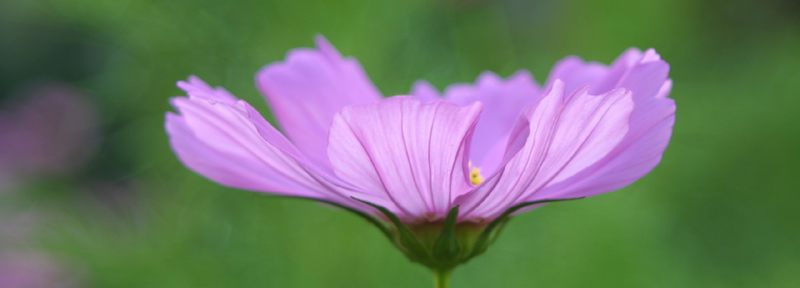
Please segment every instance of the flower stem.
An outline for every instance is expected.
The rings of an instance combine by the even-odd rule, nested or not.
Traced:
[[[449,288],[450,286],[450,278],[451,274],[450,271],[434,271],[434,280],[435,288]]]

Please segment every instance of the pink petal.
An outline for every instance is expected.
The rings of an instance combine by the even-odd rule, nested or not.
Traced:
[[[569,94],[590,83],[595,83],[603,79],[608,73],[609,68],[599,63],[591,62],[587,63],[575,56],[571,56],[559,61],[554,67],[549,75],[546,87],[550,87],[554,84],[556,80],[560,80],[565,86],[565,93]]]
[[[668,78],[669,67],[654,50],[650,49],[643,53],[632,48],[618,58],[609,70],[608,74],[593,83],[584,83],[579,85],[588,85],[590,91],[605,91],[619,87],[630,90],[633,96],[634,108],[629,121],[629,131],[619,145],[603,159],[570,178],[558,183],[539,193],[540,197],[568,198],[589,196],[615,190],[630,184],[645,175],[657,165],[670,139],[674,120],[675,105],[672,99],[667,98],[673,84]]]
[[[521,70],[505,80],[490,72],[485,72],[479,76],[475,84],[456,84],[447,88],[444,99],[462,105],[470,105],[476,102],[482,102],[484,111],[480,116],[471,145],[470,160],[486,174],[492,174],[500,163],[505,152],[506,143],[511,132],[524,109],[535,105],[539,98],[539,88],[528,71]],[[425,100],[433,98],[436,92],[429,84],[422,82],[415,85],[414,95]]]
[[[428,82],[424,80],[419,80],[413,85],[411,95],[412,95],[425,103],[431,102],[436,100],[440,100],[442,99],[439,93],[435,87]]]
[[[536,199],[538,193],[552,184],[568,178],[582,171],[607,155],[622,141],[628,130],[628,122],[633,106],[630,93],[623,89],[618,89],[603,95],[591,95],[585,89],[577,92],[570,96],[564,93],[564,84],[557,80],[550,90],[535,108],[528,115],[529,135],[524,146],[506,165],[473,192],[460,201],[462,206],[462,218],[475,219],[492,219],[513,205]]]
[[[468,144],[481,108],[480,103],[464,107],[440,101],[425,104],[411,97],[393,97],[380,103],[347,107],[336,116],[332,125],[328,153],[335,172],[342,179],[357,186],[359,190],[372,192],[392,200],[394,205],[387,207],[403,219],[411,221],[420,219],[433,220],[443,218],[449,210],[454,199],[470,189],[467,170],[467,158]]]
[[[192,75],[187,81],[178,81],[177,86],[186,92],[191,97],[201,99],[205,99],[228,104],[233,105],[239,100],[226,90],[220,87],[212,87],[196,76]]]
[[[316,40],[318,49],[296,49],[290,52],[285,61],[269,65],[261,70],[257,77],[258,87],[265,96],[284,131],[296,146],[313,160],[326,165],[328,160],[326,154],[328,130],[335,113],[347,105],[371,103],[381,99],[381,95],[368,78],[356,59],[342,57],[336,49],[321,35]]]
[[[172,101],[180,114],[167,113],[166,126],[172,147],[182,162],[193,171],[221,184],[230,187],[289,196],[304,197],[336,202],[346,206],[355,206],[349,196],[368,197],[351,189],[336,179],[328,176],[308,160],[285,138],[244,101],[238,100],[220,88],[209,90],[207,85],[197,78],[181,84],[190,97],[176,97]],[[373,201],[379,200],[366,198]]]
[[[607,66],[594,62],[585,62],[577,57],[569,57],[557,63],[548,79],[548,86],[552,85],[557,79],[565,84],[565,91],[568,95],[581,88],[588,87],[590,93],[597,94],[606,93],[617,88],[625,88],[631,91],[634,98],[653,98],[663,86],[668,79],[669,67],[652,48],[642,53],[639,49],[629,49],[617,58],[611,66]]]

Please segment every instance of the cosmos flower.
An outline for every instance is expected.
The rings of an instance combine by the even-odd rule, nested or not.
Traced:
[[[86,161],[93,150],[97,135],[97,117],[94,108],[84,95],[72,87],[63,84],[49,83],[36,86],[21,94],[21,101],[0,111],[0,191],[10,191],[12,186],[31,178],[59,176],[72,173]]]
[[[458,84],[450,87],[441,95],[427,82],[417,82],[410,95],[383,98],[355,59],[342,57],[324,38],[318,37],[316,49],[293,49],[284,62],[270,64],[257,74],[257,84],[272,109],[282,132],[266,121],[253,107],[221,88],[213,88],[194,76],[177,84],[189,95],[171,99],[177,113],[167,113],[166,127],[173,150],[188,168],[224,186],[285,196],[307,198],[334,204],[363,216],[381,229],[411,260],[426,265],[441,274],[483,252],[510,216],[552,201],[581,198],[617,190],[641,178],[657,165],[670,139],[676,105],[667,96],[671,87],[667,65],[654,50],[627,50],[610,67],[572,57],[557,63],[544,86],[539,86],[528,72],[522,70],[505,80],[488,71],[480,76],[475,84]]]
[[[38,209],[24,210],[25,205],[15,206],[12,191],[22,190],[20,186],[47,177],[60,177],[74,175],[93,152],[97,138],[97,115],[94,107],[83,94],[73,87],[56,83],[45,83],[28,88],[18,95],[20,100],[0,110],[0,202],[11,205],[4,206],[0,214],[0,287],[9,288],[79,287],[78,275],[73,271],[74,267],[68,269],[53,258],[31,246],[33,236],[47,217]]]

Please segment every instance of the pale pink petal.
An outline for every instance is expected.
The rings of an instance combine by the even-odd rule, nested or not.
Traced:
[[[188,96],[194,98],[212,100],[218,102],[222,102],[231,105],[233,105],[239,100],[222,87],[212,87],[196,76],[192,75],[187,81],[178,81],[177,86],[186,92]]]
[[[662,86],[656,96],[656,98],[664,98],[668,96],[669,96],[670,93],[672,88],[672,81],[668,79]]]
[[[634,98],[653,98],[663,86],[668,79],[669,67],[652,48],[642,53],[639,49],[632,48],[627,50],[615,60],[611,66],[607,66],[594,62],[585,62],[577,57],[569,57],[556,64],[548,79],[548,86],[552,85],[557,79],[565,84],[565,91],[568,95],[581,88],[588,87],[591,94],[601,94],[617,88],[625,88],[631,91]]]
[[[624,139],[622,143],[604,158],[590,167],[568,179],[549,187],[538,196],[542,198],[566,198],[585,197],[620,189],[632,183],[647,174],[658,164],[669,141],[674,121],[673,109],[667,108],[660,111],[666,114],[659,119],[655,117],[648,122],[653,125],[648,129],[642,129],[640,133],[632,134]]]
[[[395,204],[388,208],[406,220],[434,220],[443,218],[449,210],[454,199],[471,188],[468,178],[466,155],[471,135],[481,108],[478,103],[468,106],[460,106],[442,101],[425,104],[413,97],[393,97],[380,103],[347,107],[335,117],[331,130],[330,143],[328,153],[335,173],[344,180],[357,186],[359,190],[372,192],[392,200]]]
[[[372,103],[380,100],[382,96],[373,85],[357,61],[351,58],[343,58],[326,39],[320,36],[316,40],[318,49],[296,49],[290,52],[285,61],[268,65],[258,73],[257,81],[260,91],[264,94],[281,126],[288,137],[301,151],[312,159],[327,166],[326,152],[328,132],[334,114],[347,105]]]
[[[511,206],[528,201],[550,185],[568,178],[582,171],[607,155],[621,142],[628,130],[628,122],[633,106],[630,93],[623,89],[618,89],[603,95],[591,95],[584,89],[570,95],[564,94],[564,86],[560,81],[556,81],[550,90],[533,110],[528,113],[529,135],[524,147],[501,169],[462,201],[462,218],[475,219],[481,218],[490,219],[497,216]]]
[[[556,80],[560,80],[565,86],[565,93],[569,94],[586,85],[600,81],[608,74],[609,68],[602,64],[593,62],[585,62],[577,56],[570,56],[556,63],[549,76],[545,87],[550,87],[554,84]]]
[[[471,145],[470,160],[486,174],[493,173],[502,160],[509,136],[524,109],[535,105],[539,99],[539,88],[528,71],[521,70],[507,79],[503,79],[491,72],[485,72],[479,76],[475,84],[456,84],[451,86],[446,90],[444,98],[449,101],[462,105],[470,105],[476,102],[483,103],[483,112],[479,119]],[[436,93],[428,83],[415,85],[414,95],[422,99],[428,99],[432,98],[431,94]]]
[[[603,159],[570,178],[555,184],[538,194],[538,197],[562,198],[585,197],[618,189],[630,184],[647,174],[658,164],[671,136],[674,120],[675,105],[672,99],[667,98],[673,84],[668,78],[669,67],[654,50],[650,49],[643,53],[632,48],[618,58],[612,66],[609,73],[598,82],[586,84],[590,90],[599,91],[620,87],[630,90],[633,96],[634,106],[629,122],[629,131],[619,145]]]
[[[237,100],[221,89],[210,91],[202,85],[187,83],[189,97],[176,97],[171,101],[180,114],[167,113],[166,126],[172,147],[180,159],[187,167],[208,178],[229,187],[289,196],[312,198],[335,202],[347,206],[355,206],[350,196],[368,197],[354,191],[336,179],[326,176],[322,170],[309,161],[284,137],[278,132],[251,107],[243,101]],[[370,197],[369,200],[381,202]]]
[[[572,56],[560,61],[555,65],[548,78],[547,88],[557,80],[564,82],[566,94],[570,94],[578,89],[589,86],[589,92],[593,94],[600,94],[605,93],[615,88],[622,87],[622,82],[631,74],[629,70],[643,59],[644,53],[637,49],[633,48],[627,50],[616,59],[610,67],[603,64],[595,62],[586,62],[578,57]],[[656,57],[648,56],[648,60],[652,60]],[[630,87],[624,87],[630,90],[635,90]]]
[[[436,88],[428,82],[424,80],[420,80],[413,84],[411,95],[426,103],[437,100],[441,100],[442,98]]]

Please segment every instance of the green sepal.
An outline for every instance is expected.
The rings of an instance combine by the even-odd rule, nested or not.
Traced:
[[[459,212],[459,207],[455,205],[449,212],[443,224],[441,232],[434,245],[433,250],[433,256],[437,259],[454,259],[461,251],[456,234],[456,224]]]
[[[551,199],[521,203],[509,208],[488,224],[469,222],[458,223],[459,210],[458,206],[451,208],[443,222],[404,223],[400,218],[385,207],[354,197],[352,199],[374,208],[386,218],[380,219],[352,208],[333,203],[329,203],[355,213],[379,228],[396,247],[412,261],[422,264],[438,272],[446,272],[482,253],[497,239],[501,231],[510,220],[512,214],[523,208],[538,204],[579,199],[581,198]]]

